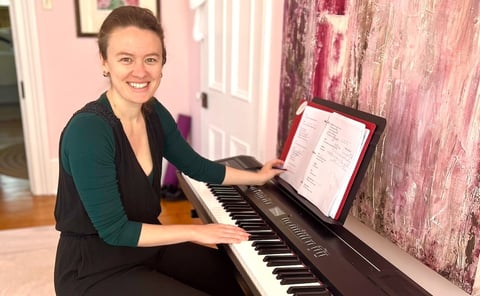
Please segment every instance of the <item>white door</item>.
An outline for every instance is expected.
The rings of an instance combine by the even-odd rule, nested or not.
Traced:
[[[202,44],[201,63],[202,72],[201,85],[204,98],[202,99],[203,105],[201,113],[201,153],[209,159],[218,159],[243,154],[258,157],[258,137],[260,121],[262,117],[259,113],[260,107],[260,93],[262,56],[264,27],[264,7],[265,1],[253,0],[210,0],[206,2],[205,12],[205,38]]]

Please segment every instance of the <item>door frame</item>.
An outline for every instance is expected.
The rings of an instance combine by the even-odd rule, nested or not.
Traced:
[[[53,194],[52,184],[54,184],[52,170],[49,169],[49,162],[50,158],[49,153],[50,147],[48,139],[43,85],[43,81],[37,29],[36,13],[35,9],[36,5],[29,0],[16,0],[10,2],[9,10],[13,36],[15,60],[17,75],[23,131],[30,186],[31,193],[35,195],[42,195]]]

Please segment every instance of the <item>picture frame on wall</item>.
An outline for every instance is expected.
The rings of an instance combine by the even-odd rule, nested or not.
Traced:
[[[150,9],[160,21],[160,0],[75,0],[75,6],[76,28],[78,37],[96,37],[101,25],[104,20],[112,10],[120,6],[128,5],[133,6],[138,6]]]

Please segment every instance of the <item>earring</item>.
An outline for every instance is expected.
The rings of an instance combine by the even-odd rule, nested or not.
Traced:
[[[110,73],[109,75],[109,72],[103,71],[103,76],[105,77],[109,77]]]

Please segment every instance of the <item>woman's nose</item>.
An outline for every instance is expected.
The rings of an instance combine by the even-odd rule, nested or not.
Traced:
[[[142,62],[138,62],[134,64],[133,70],[133,74],[140,77],[144,76],[146,72],[146,68],[144,63]]]

